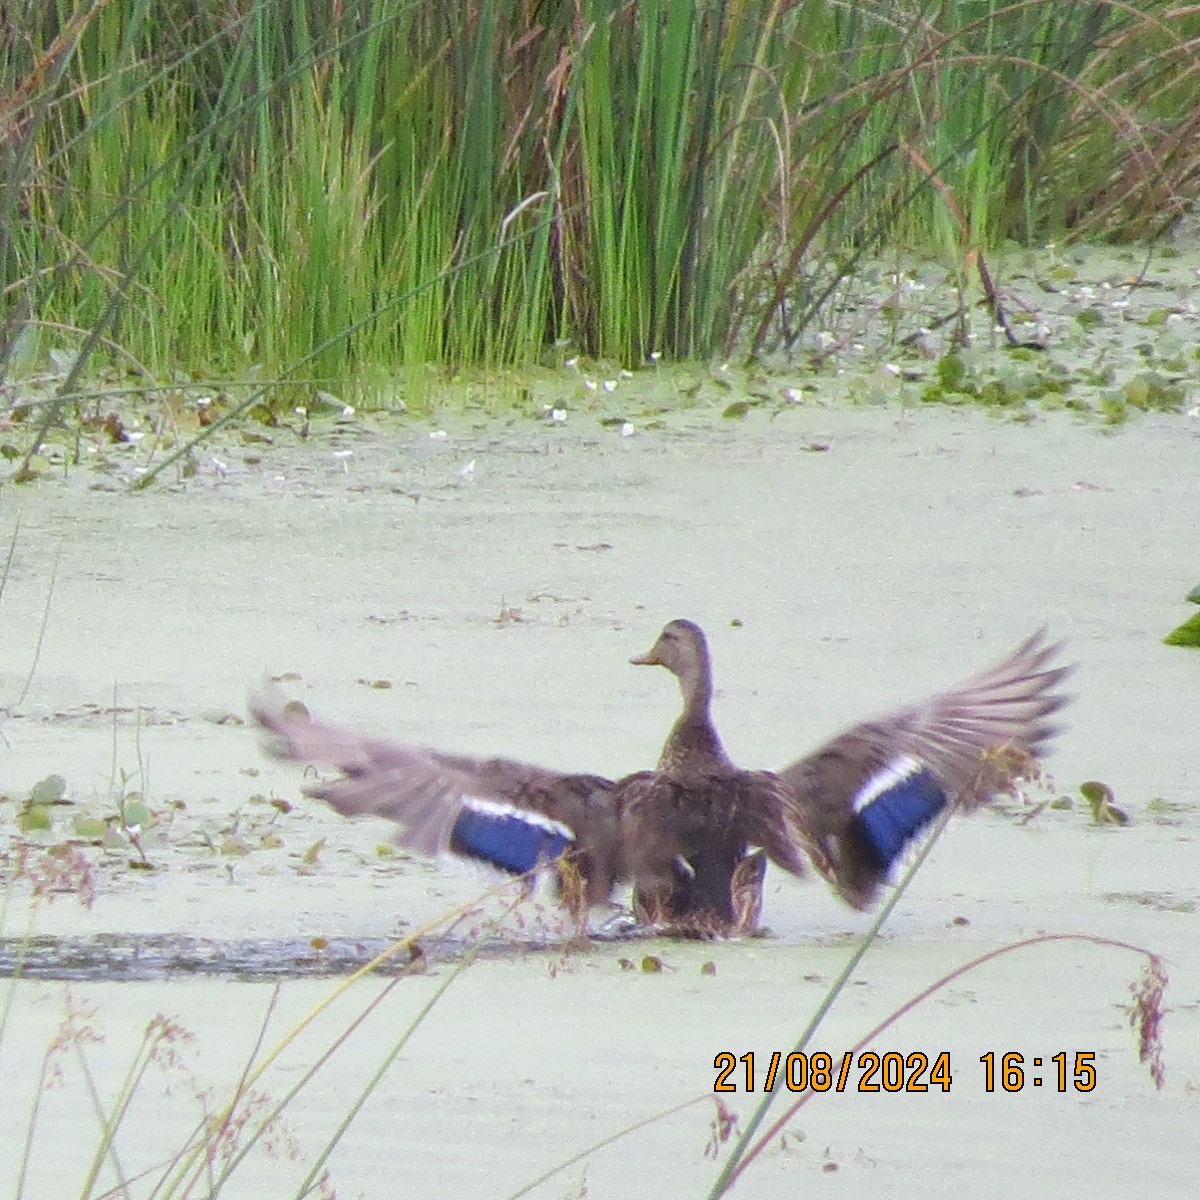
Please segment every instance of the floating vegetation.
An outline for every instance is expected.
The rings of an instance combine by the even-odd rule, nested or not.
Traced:
[[[1079,791],[1090,811],[1093,822],[1098,825],[1113,825],[1124,826],[1129,824],[1129,817],[1123,810],[1116,806],[1112,789],[1104,783],[1092,780],[1080,784]]]
[[[1169,633],[1163,640],[1167,645],[1200,648],[1200,613],[1196,613]]]
[[[1164,637],[1164,642],[1168,645],[1200,648],[1200,611],[1178,626]],[[1200,584],[1197,584],[1184,599],[1195,604],[1200,604]]]

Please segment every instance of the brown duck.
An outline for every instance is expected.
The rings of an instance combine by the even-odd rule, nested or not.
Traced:
[[[1067,701],[1056,689],[1069,668],[1048,666],[1059,648],[1037,633],[994,667],[935,697],[852,727],[780,772],[740,770],[729,761],[710,718],[713,672],[703,630],[688,620],[668,623],[652,649],[630,662],[666,667],[679,681],[684,704],[655,768],[619,779],[553,771],[502,758],[477,758],[375,738],[317,720],[272,692],[252,697],[251,714],[271,735],[267,748],[278,757],[336,768],[342,777],[304,789],[346,815],[369,814],[397,821],[400,845],[428,856],[450,853],[521,876],[541,866],[557,868],[576,912],[609,900],[620,883],[632,882],[637,917],[670,934],[738,935],[758,927],[766,859],[797,875],[809,859],[848,903],[863,909],[875,899],[899,856],[949,802],[973,809],[1006,787],[1039,756],[1056,730],[1047,718]]]

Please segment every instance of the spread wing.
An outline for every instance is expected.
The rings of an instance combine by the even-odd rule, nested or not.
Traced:
[[[813,861],[851,905],[867,908],[908,844],[952,801],[967,809],[978,807],[1028,773],[1058,729],[1048,718],[1068,701],[1057,689],[1071,668],[1050,666],[1062,645],[1048,642],[1042,629],[1001,662],[953,688],[924,701],[852,727],[779,773],[797,801],[795,819],[818,849]]]
[[[367,814],[392,820],[400,827],[396,839],[401,846],[429,857],[445,854],[481,861],[517,876],[568,853],[585,881],[587,903],[603,902],[625,874],[611,780],[597,776],[562,773],[503,758],[477,758],[377,738],[312,717],[304,708],[273,689],[253,694],[248,705],[253,718],[266,731],[265,748],[275,758],[335,768],[342,777],[306,786],[305,794],[324,801],[345,816]]]

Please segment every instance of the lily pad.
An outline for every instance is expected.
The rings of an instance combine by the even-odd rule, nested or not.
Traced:
[[[28,799],[31,805],[43,805],[63,802],[66,790],[66,781],[62,775],[53,774],[46,777],[34,784],[29,793]]]
[[[152,815],[146,803],[134,794],[130,794],[120,807],[120,812],[122,823],[126,829],[135,829],[149,825],[152,820]]]
[[[75,836],[88,842],[101,842],[105,837],[108,831],[108,823],[101,818],[86,814],[79,814],[72,820],[72,826]]]
[[[17,828],[23,833],[49,830],[52,824],[49,809],[43,804],[32,804],[16,816]]]
[[[1185,599],[1190,602],[1196,604],[1200,604],[1200,584],[1197,584],[1187,595]]]

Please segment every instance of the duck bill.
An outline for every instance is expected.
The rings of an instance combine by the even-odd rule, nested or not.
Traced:
[[[643,654],[631,657],[628,662],[633,665],[662,665],[662,661],[658,654],[658,648],[657,644],[652,649]]]

